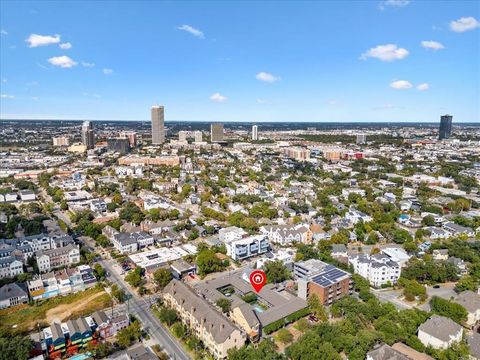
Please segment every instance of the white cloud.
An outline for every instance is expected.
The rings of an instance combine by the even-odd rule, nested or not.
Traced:
[[[177,29],[188,32],[189,33],[199,38],[203,39],[205,38],[204,33],[200,30],[193,27],[189,25],[182,25],[178,27],[177,28]]]
[[[221,93],[216,92],[210,96],[210,100],[217,102],[224,102],[228,99],[227,97],[220,94]]]
[[[381,1],[378,6],[378,7],[380,10],[384,10],[386,6],[395,7],[403,7],[407,6],[410,2],[410,0],[384,0],[386,1]]]
[[[391,83],[390,82],[390,87],[394,89],[407,89],[412,88],[413,85],[408,81],[404,80],[399,80]]]
[[[52,36],[48,35],[44,35],[32,34],[25,40],[28,43],[30,48],[32,48],[42,46],[46,46],[48,45],[60,43],[61,39],[60,40],[60,35],[57,34]]]
[[[265,104],[268,102],[266,100],[262,99],[257,99],[257,103],[260,104]]]
[[[65,42],[67,43],[60,43],[59,46],[61,49],[67,50],[65,49],[70,49],[72,48],[72,44],[69,42]]]
[[[39,101],[39,97],[35,96],[33,96],[32,99],[33,100],[37,101],[38,99]]]
[[[434,41],[421,41],[421,46],[427,49],[437,50],[444,49],[445,47],[442,43]]]
[[[30,87],[31,86],[37,86],[39,83],[36,81],[29,81],[31,82],[27,82],[26,85]]]
[[[1,94],[0,97],[3,99],[14,99],[15,97],[16,96],[5,94]]]
[[[417,87],[416,86],[417,90],[421,91],[425,91],[429,89],[429,84],[427,83],[423,83],[419,84]]]
[[[403,48],[399,48],[396,44],[387,44],[383,45],[379,45],[374,48],[372,48],[367,51],[360,56],[360,59],[365,60],[370,57],[378,59],[382,61],[391,61],[403,59],[409,55],[409,51]]]
[[[90,97],[97,98],[97,99],[101,98],[101,95],[100,95],[96,93],[89,93],[85,92],[81,94],[86,97]]]
[[[277,81],[281,79],[279,78],[281,77],[275,76],[273,74],[265,72],[260,72],[256,75],[256,79],[262,81],[272,83]]]
[[[1,36],[2,35],[8,35],[8,32],[6,30],[2,29],[0,31]]]
[[[91,63],[83,61],[82,60],[81,65],[84,67],[91,68],[95,66],[95,64],[93,63]]]
[[[7,79],[2,79],[1,81],[2,83],[6,83],[7,81]]]
[[[61,56],[57,57],[53,57],[48,59],[48,62],[53,65],[56,66],[58,66],[62,68],[71,68],[77,65],[77,61],[76,63],[74,60],[67,56]]]
[[[109,75],[113,74],[113,70],[109,68],[105,68],[104,67],[103,72],[105,75]]]
[[[462,17],[457,20],[451,21],[450,24],[450,29],[455,32],[463,32],[476,29],[476,28],[480,27],[480,22],[473,17]]]

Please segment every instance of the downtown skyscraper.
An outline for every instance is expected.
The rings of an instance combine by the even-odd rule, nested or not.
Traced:
[[[152,145],[162,145],[165,141],[164,118],[164,106],[152,106],[151,111],[151,115],[152,137]]]
[[[257,141],[258,139],[258,127],[257,125],[253,125],[252,128],[252,139],[253,141]]]
[[[440,125],[439,130],[439,140],[447,139],[450,138],[452,130],[452,122],[453,116],[447,114],[442,116],[441,117]]]
[[[85,145],[86,149],[93,149],[95,145],[95,136],[92,122],[90,121],[84,121],[82,125],[81,132],[81,136],[83,145]]]

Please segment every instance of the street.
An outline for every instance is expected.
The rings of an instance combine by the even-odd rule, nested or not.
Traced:
[[[98,262],[108,271],[110,280],[123,289],[130,298],[128,305],[129,313],[137,317],[143,324],[145,329],[147,329],[150,335],[172,359],[179,360],[191,360],[190,356],[186,353],[177,341],[161,323],[157,317],[150,311],[150,305],[145,298],[141,298],[135,293],[131,291],[129,287],[118,273],[116,269],[106,260],[103,259]]]

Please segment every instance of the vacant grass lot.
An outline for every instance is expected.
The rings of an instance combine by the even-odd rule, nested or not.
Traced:
[[[65,321],[71,318],[75,318],[88,315],[97,310],[105,308],[111,305],[111,298],[99,285],[84,291],[64,296],[58,296],[38,303],[34,305],[24,304],[6,309],[0,310],[0,332],[6,330],[15,333],[24,333],[32,330],[37,329],[37,322],[42,327],[50,325],[49,321],[57,320],[60,321]]]

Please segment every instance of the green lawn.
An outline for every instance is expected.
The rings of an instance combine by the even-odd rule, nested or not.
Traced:
[[[54,312],[53,316],[65,321],[71,318],[88,315],[97,310],[105,308],[111,305],[111,298],[100,286],[96,286],[87,290],[65,296],[58,296],[38,303],[33,305],[23,304],[11,308],[0,310],[0,331],[10,330],[14,333],[24,333],[36,329],[38,322],[41,327],[49,325],[46,321],[47,313]]]

